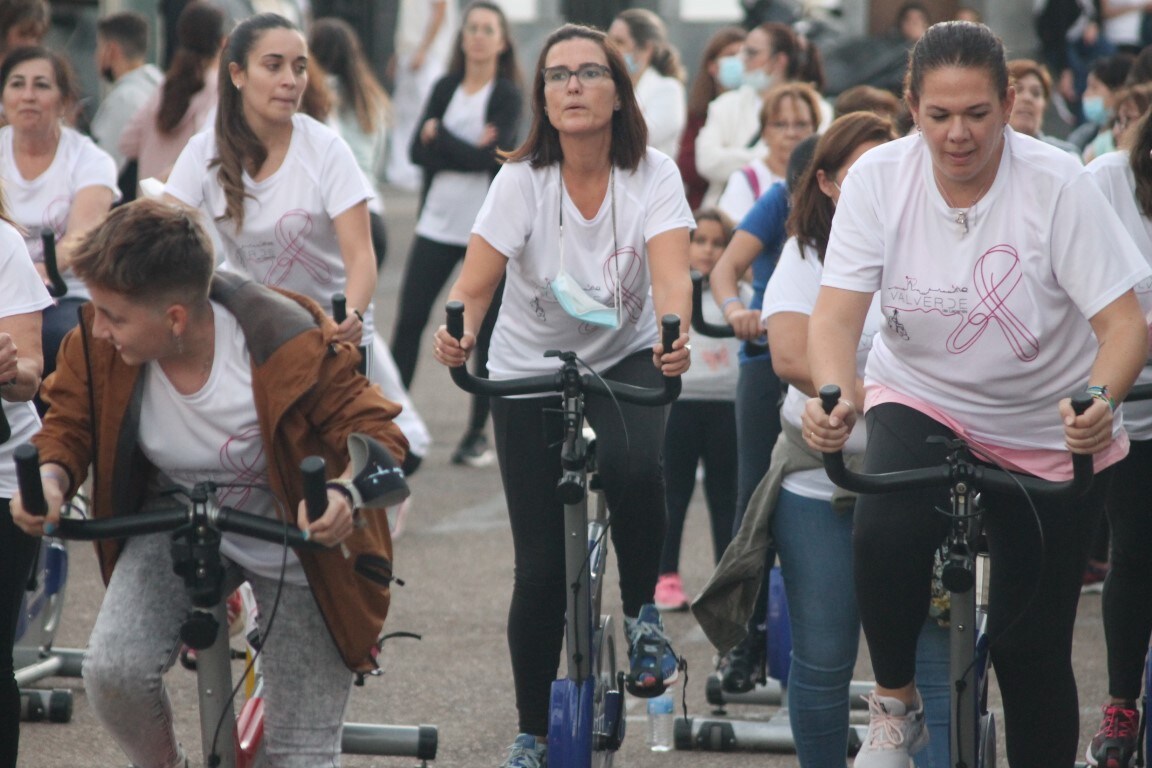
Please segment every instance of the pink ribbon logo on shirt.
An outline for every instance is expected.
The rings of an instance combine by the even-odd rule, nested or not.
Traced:
[[[620,295],[623,311],[634,324],[638,320],[643,308],[646,296],[635,292],[641,277],[642,266],[636,250],[629,245],[613,253],[603,264],[603,276],[614,299],[616,288],[617,273],[620,281]]]
[[[314,228],[311,216],[305,210],[295,209],[284,214],[277,222],[275,228],[275,236],[277,244],[281,249],[266,277],[265,283],[272,286],[280,286],[286,281],[295,266],[299,265],[318,283],[327,284],[332,282],[331,268],[318,257],[308,252],[306,246],[308,237]]]
[[[230,487],[219,489],[218,500],[221,505],[242,508],[249,500],[253,492],[264,480],[264,474],[261,468],[263,461],[263,445],[259,426],[254,426],[236,435],[229,437],[221,447],[219,454],[221,465],[225,471],[234,475],[230,481],[242,487]],[[245,458],[254,446],[257,450],[249,459]]]
[[[55,198],[49,202],[42,213],[40,233],[49,231],[53,232],[57,243],[61,240],[65,233],[72,200],[70,195],[63,195]],[[38,236],[29,249],[34,262],[44,262],[43,242]]]
[[[973,271],[973,284],[981,302],[967,314],[947,340],[947,351],[957,354],[967,351],[984,333],[992,322],[996,323],[1019,360],[1029,362],[1037,358],[1039,351],[1039,343],[1035,336],[1013,312],[1008,305],[1008,300],[1023,278],[1019,256],[1012,246],[1000,244],[990,249],[977,261]]]

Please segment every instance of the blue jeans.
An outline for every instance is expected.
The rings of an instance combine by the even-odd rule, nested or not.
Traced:
[[[788,692],[788,710],[799,763],[804,768],[844,767],[846,762],[849,720],[849,687],[855,665],[860,634],[852,567],[852,513],[834,511],[829,501],[809,498],[781,489],[774,516],[773,529],[788,601],[792,636],[792,658]]]
[[[804,768],[844,767],[846,761],[849,720],[849,689],[856,660],[860,629],[852,568],[852,543],[853,517],[849,512],[835,511],[829,501],[804,497],[782,488],[773,517],[773,531],[788,600],[792,640],[792,658],[788,684],[788,710],[799,763]],[[949,764],[949,632],[929,619],[920,633],[916,657],[916,682],[924,703],[931,745],[914,757],[917,768],[946,768]]]

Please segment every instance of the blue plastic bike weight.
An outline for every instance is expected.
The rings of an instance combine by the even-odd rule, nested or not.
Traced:
[[[590,677],[580,684],[568,679],[558,679],[552,683],[548,740],[548,768],[590,768],[592,756],[593,706],[594,679]]]

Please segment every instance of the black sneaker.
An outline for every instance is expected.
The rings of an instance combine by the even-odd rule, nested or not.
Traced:
[[[751,691],[759,683],[766,682],[766,633],[762,628],[748,632],[739,645],[732,649],[721,663],[720,667],[722,686],[722,690],[728,693],[745,693]]]
[[[465,435],[453,453],[451,459],[452,464],[476,467],[486,467],[491,465],[495,459],[494,453],[490,448],[486,436],[481,432],[470,432]]]

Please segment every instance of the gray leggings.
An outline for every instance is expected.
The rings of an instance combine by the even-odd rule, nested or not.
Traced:
[[[83,665],[86,692],[95,714],[136,767],[165,768],[183,765],[183,755],[174,735],[172,707],[163,683],[163,675],[173,664],[180,648],[179,629],[190,607],[181,580],[172,572],[168,533],[131,538],[120,556],[95,624]],[[309,588],[284,584],[271,633],[266,636],[262,653],[265,707],[264,747],[270,765],[285,768],[315,768],[339,765],[341,730],[352,679],[334,644]],[[276,594],[277,582],[248,573],[229,563],[228,589],[248,578],[259,606],[262,634]]]

